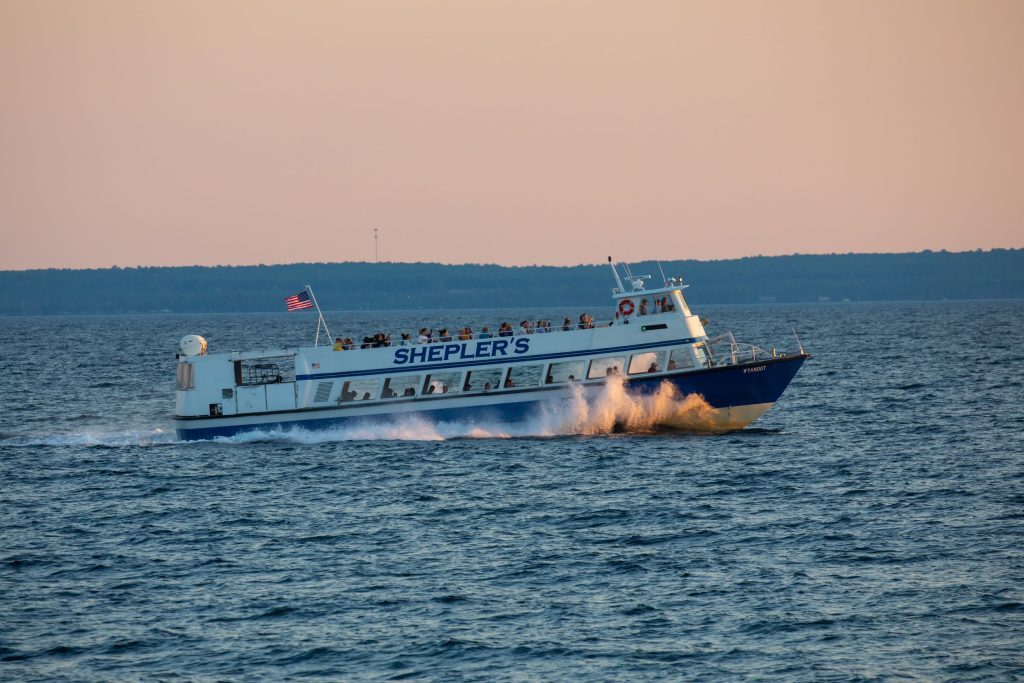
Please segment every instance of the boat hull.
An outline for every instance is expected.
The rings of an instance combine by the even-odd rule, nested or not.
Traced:
[[[415,416],[435,422],[457,422],[469,424],[513,424],[528,421],[571,401],[585,401],[587,409],[608,409],[612,420],[639,420],[645,425],[705,432],[720,432],[741,429],[760,417],[775,404],[808,356],[802,354],[745,364],[649,376],[632,376],[621,380],[621,387],[631,400],[647,401],[631,404],[631,414],[625,418],[615,415],[615,406],[601,406],[609,400],[609,388],[605,381],[582,383],[575,387],[549,386],[472,395],[425,397],[395,401],[377,401],[370,405],[349,404],[337,407],[271,412],[235,416],[176,418],[174,423],[180,440],[202,440],[232,436],[247,432],[269,432],[294,428],[318,430],[365,424],[385,424]]]

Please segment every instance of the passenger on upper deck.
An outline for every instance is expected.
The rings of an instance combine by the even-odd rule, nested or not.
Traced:
[[[535,333],[545,333],[550,332],[549,325],[550,325],[549,321],[543,320],[538,320],[535,327]]]
[[[507,321],[502,323],[499,328],[498,336],[502,337],[513,336],[514,332],[510,324]]]
[[[565,331],[569,331],[573,329],[573,324],[570,317],[565,317],[563,321],[562,330]]]
[[[344,350],[344,343],[342,337],[336,337],[333,347],[332,346],[333,351],[340,351]]]
[[[528,335],[533,333],[532,325],[529,321],[523,320],[520,324],[520,330],[517,334],[523,334]]]
[[[582,313],[579,318],[580,322],[579,326],[581,330],[582,329],[589,329],[593,328],[593,319],[586,313]]]
[[[471,328],[467,326],[459,330],[459,335],[458,339],[461,341],[470,340],[473,338],[473,334]]]
[[[407,346],[412,344],[411,335],[408,333],[401,333],[401,339],[398,343],[399,346]]]
[[[492,338],[493,335],[489,332],[489,327],[485,325],[477,336],[478,339],[487,339]]]
[[[662,298],[662,312],[669,312],[674,310],[674,305],[670,302],[668,296]]]
[[[429,343],[431,339],[430,336],[431,332],[429,328],[421,328],[417,340],[417,342],[422,344]]]
[[[643,316],[648,315],[648,299],[644,297],[641,301],[639,306],[638,315]]]
[[[452,341],[452,337],[449,333],[447,328],[443,328],[439,330],[439,334],[438,341],[441,342],[448,342]]]

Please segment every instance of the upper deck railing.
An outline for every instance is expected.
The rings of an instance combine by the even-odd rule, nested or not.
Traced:
[[[641,316],[637,315],[617,321],[579,323],[551,325],[540,332],[534,325],[528,332],[519,325],[506,330],[495,329],[489,332],[449,333],[445,335],[433,337],[425,342],[418,341],[418,338],[404,339],[395,339],[390,335],[385,335],[383,340],[367,341],[371,337],[364,337],[364,342],[359,342],[347,337],[341,346],[344,351],[372,348],[407,346],[477,340],[541,334],[550,334],[572,331],[605,328],[620,325],[639,324],[638,319],[660,318],[666,315],[674,315],[675,311],[656,312]]]

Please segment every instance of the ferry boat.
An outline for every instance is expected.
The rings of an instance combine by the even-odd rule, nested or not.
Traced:
[[[620,383],[630,395],[648,396],[667,389],[680,398],[697,396],[704,408],[699,426],[684,416],[668,415],[659,426],[715,432],[736,430],[751,424],[775,404],[808,356],[796,338],[798,350],[787,354],[737,342],[731,332],[709,339],[700,317],[689,310],[681,278],[664,278],[661,287],[647,289],[649,276],[634,277],[628,266],[617,266],[608,258],[616,286],[612,289],[613,313],[599,323],[586,315],[547,329],[511,329],[417,342],[407,341],[368,348],[348,348],[319,344],[321,313],[314,346],[250,352],[208,353],[206,340],[196,334],[182,338],[177,355],[175,429],[180,440],[202,440],[248,432],[297,428],[312,430],[358,424],[390,422],[414,415],[437,421],[516,423],[538,416],[558,402],[572,398],[595,402],[611,382]]]

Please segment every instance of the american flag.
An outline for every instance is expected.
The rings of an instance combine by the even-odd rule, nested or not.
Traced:
[[[313,304],[310,298],[308,291],[304,291],[286,298],[285,301],[287,308],[289,312],[302,309],[311,308]]]

